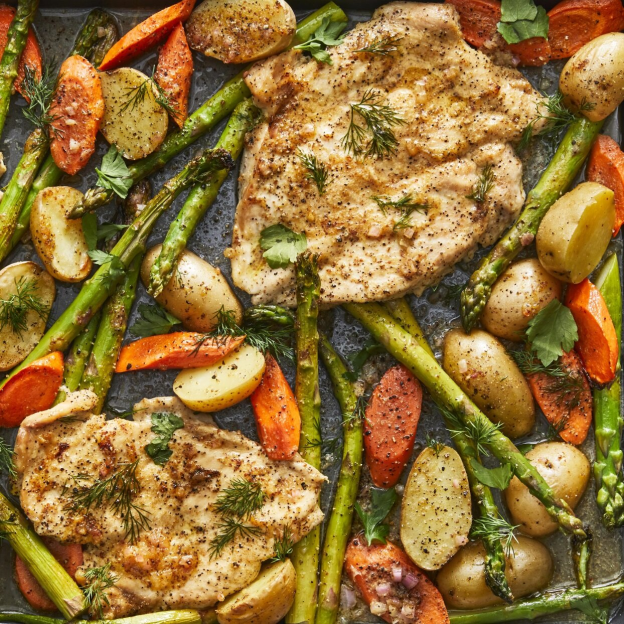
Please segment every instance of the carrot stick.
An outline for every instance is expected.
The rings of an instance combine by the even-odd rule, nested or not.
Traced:
[[[34,413],[48,409],[52,406],[63,380],[63,354],[57,351],[49,354],[35,361],[15,374],[0,390],[0,427],[16,427],[28,416]]]
[[[607,384],[615,379],[617,364],[619,357],[619,347],[616,331],[603,298],[598,289],[586,278],[582,283],[569,285],[566,297],[566,305],[572,313],[577,324],[579,339],[574,347],[582,361],[586,372],[593,381],[601,385]]]
[[[100,71],[110,70],[126,64],[152,47],[163,41],[179,23],[183,22],[190,16],[195,4],[195,0],[182,0],[182,1],[159,12],[154,14],[127,33],[110,49],[99,67]]]
[[[133,342],[123,347],[118,360],[115,372],[120,373],[131,371],[150,369],[167,370],[205,367],[221,360],[240,345],[244,341],[244,337],[212,338],[200,333],[192,332],[177,332],[173,333],[148,337]]]
[[[250,397],[255,417],[260,442],[268,457],[274,460],[290,460],[298,450],[301,427],[301,418],[294,394],[275,358],[268,353],[265,358],[266,362],[266,367],[260,384]]]
[[[370,471],[373,483],[378,487],[389,488],[397,483],[413,449],[422,405],[422,389],[419,383],[409,370],[401,364],[388,370],[376,387],[366,408],[364,439],[366,461]]]

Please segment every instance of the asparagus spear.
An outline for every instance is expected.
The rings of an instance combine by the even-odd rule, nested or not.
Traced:
[[[603,513],[602,522],[609,528],[620,527],[624,522],[624,484],[621,471],[623,454],[621,446],[622,422],[620,411],[621,385],[619,375],[609,389],[597,389],[593,390],[596,457],[594,465],[598,505]],[[617,255],[613,254],[604,264],[596,280],[596,286],[604,298],[617,333],[619,345],[621,344],[622,322],[622,301],[620,275]]]
[[[185,610],[164,611],[148,614],[144,614],[136,616],[110,620],[110,624],[208,624],[212,620],[203,620],[198,611],[189,609]],[[40,615],[35,615],[20,613],[0,613],[0,622],[6,623],[13,622],[20,624],[63,624],[62,620]],[[91,624],[93,620],[75,620],[72,624]]]
[[[463,326],[466,332],[470,332],[479,319],[490,296],[493,285],[522,249],[533,241],[542,219],[554,202],[567,190],[582,166],[604,122],[591,122],[584,117],[579,117],[570,126],[550,163],[537,184],[530,192],[520,217],[483,260],[462,291],[460,308]]]
[[[484,430],[488,432],[482,441],[500,462],[510,465],[514,473],[544,505],[551,517],[566,531],[582,539],[587,538],[582,523],[563,500],[556,498],[550,487],[535,468],[522,454],[508,438],[492,425],[488,418],[477,408],[427,351],[421,347],[415,339],[398,324],[387,310],[379,304],[361,304],[349,303],[342,306],[353,316],[398,360],[406,366],[427,388],[436,402],[454,415],[464,424],[479,422]]]
[[[512,602],[513,596],[505,575],[506,561],[500,533],[496,528],[502,526],[504,522],[495,502],[490,488],[480,482],[472,465],[471,460],[481,461],[475,445],[467,436],[460,432],[455,432],[453,436],[453,440],[465,466],[473,498],[477,502],[480,522],[484,529],[488,525],[493,526],[495,530],[486,530],[479,535],[485,550],[485,578],[488,586],[494,594],[508,602]],[[422,348],[432,357],[434,356],[421,328],[405,298],[389,302],[384,305],[405,330],[409,332]],[[444,418],[448,429],[453,428],[448,418]],[[442,405],[442,414],[446,415],[446,411]]]
[[[216,198],[220,189],[228,174],[227,169],[215,173],[212,179],[205,185],[195,187],[190,193],[184,205],[176,218],[171,224],[162,246],[161,252],[151,268],[148,291],[153,297],[157,297],[170,280],[175,270],[177,263],[196,227]],[[225,129],[215,147],[228,150],[233,160],[237,160],[242,152],[246,133],[254,126],[259,116],[259,112],[250,99],[246,99],[237,106],[229,120]]]
[[[327,338],[324,334],[320,334],[319,346],[322,359],[331,379],[333,389],[341,408],[343,416],[344,443],[341,467],[332,511],[327,524],[322,553],[319,587],[318,608],[315,624],[333,624],[337,621],[342,571],[347,543],[350,534],[355,502],[359,487],[363,450],[363,425],[354,385],[346,379],[347,369]]]
[[[314,467],[320,470],[321,460],[321,446],[319,437],[320,421],[320,398],[318,376],[318,342],[319,338],[317,326],[320,285],[317,266],[317,256],[306,252],[298,258],[295,266],[297,299],[296,324],[297,368],[295,392],[301,416],[301,434],[299,450],[304,460]],[[288,624],[311,623],[315,621],[317,584],[320,543],[320,526],[317,526],[293,547],[292,561],[296,571],[296,593],[294,602],[286,618]]]
[[[231,113],[237,105],[251,94],[245,83],[243,71],[230,80],[214,95],[192,114],[187,119],[182,129],[171,134],[154,153],[130,165],[129,170],[134,182],[139,181],[165,166],[170,160],[193,143]],[[345,14],[335,3],[330,2],[300,22],[291,47],[299,44],[309,39],[326,18],[334,22],[348,20]],[[113,191],[97,186],[87,190],[84,201],[76,206],[70,214],[71,218],[76,218],[109,202],[113,196]]]

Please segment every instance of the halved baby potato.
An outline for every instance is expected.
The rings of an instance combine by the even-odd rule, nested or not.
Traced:
[[[50,310],[54,301],[56,291],[54,280],[44,269],[34,262],[19,262],[8,266],[0,271],[0,300],[5,306],[12,301],[16,303],[25,301],[30,304],[23,307],[23,312],[19,313],[20,323],[13,326],[9,323],[5,323],[0,329],[0,371],[9,370],[24,360],[36,346],[43,335]],[[16,306],[11,306],[14,311]]]
[[[207,367],[183,370],[174,381],[173,390],[186,406],[193,410],[203,412],[215,412],[231,406],[249,397],[260,383],[265,367],[265,358],[259,350],[247,344],[243,345],[219,362]]]
[[[60,186],[43,189],[37,196],[33,204],[30,221],[31,234],[36,251],[51,275],[60,281],[69,282],[80,282],[88,276],[93,265],[88,253],[88,247],[80,219],[69,219],[68,215],[75,205],[83,201],[83,193],[71,187]]]
[[[168,127],[168,113],[156,100],[157,94],[148,76],[135,69],[129,68],[121,68],[113,71],[100,73],[102,89],[105,102],[105,112],[100,129],[102,134],[109,144],[115,144],[120,153],[129,160],[135,160],[145,157],[157,149],[165,139]]]

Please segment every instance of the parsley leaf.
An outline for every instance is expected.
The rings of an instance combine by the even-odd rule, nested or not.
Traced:
[[[165,334],[171,331],[173,327],[181,323],[177,318],[169,313],[157,304],[153,305],[144,304],[140,304],[138,308],[141,318],[134,323],[129,331],[136,336],[144,338],[151,336]]]
[[[608,606],[600,606],[594,598],[590,597],[586,597],[585,599],[574,604],[574,608],[589,617],[589,622],[595,622],[599,624],[607,624],[608,622],[610,610]]]
[[[471,466],[477,478],[482,484],[492,488],[503,490],[507,488],[513,475],[513,474],[510,464],[505,464],[497,468],[488,469],[475,460],[477,459],[471,458]]]
[[[364,527],[365,538],[369,546],[374,540],[385,544],[390,528],[387,524],[383,524],[383,521],[391,510],[398,498],[394,488],[386,490],[383,489],[371,488],[371,503],[369,512],[364,512],[359,503],[355,502],[355,509]]]
[[[344,35],[340,35],[347,25],[347,22],[332,22],[329,18],[325,18],[322,23],[317,29],[312,38],[305,42],[296,46],[295,49],[309,52],[317,61],[332,65],[333,63],[329,54],[326,50],[329,47],[337,46],[343,42]]]
[[[347,358],[351,365],[352,370],[344,374],[345,379],[354,382],[358,379],[363,367],[369,358],[375,355],[385,352],[385,349],[373,339],[369,339],[361,350],[347,356]]]
[[[578,339],[578,332],[576,323],[570,310],[557,299],[553,299],[550,303],[537,314],[530,322],[526,332],[527,337],[536,356],[544,366],[548,366],[559,358],[563,353],[571,350]]]
[[[260,243],[261,249],[265,251],[263,256],[271,268],[284,268],[295,261],[298,255],[307,249],[307,239],[305,233],[297,233],[280,224],[277,224],[266,228],[261,232]]]
[[[168,445],[175,431],[184,427],[184,422],[182,418],[172,413],[152,413],[151,418],[152,425],[151,430],[157,436],[145,448],[147,453],[157,465],[161,466],[167,463],[173,452]]]
[[[120,197],[124,199],[127,197],[129,191],[133,184],[133,180],[126,164],[114,143],[102,160],[102,169],[96,169],[98,176],[98,185],[103,188],[111,190]]]
[[[532,0],[502,0],[501,11],[501,19],[497,27],[499,32],[508,44],[514,44],[535,37],[548,38],[549,23],[549,19],[545,9],[540,6],[536,6]]]
[[[108,243],[117,233],[125,230],[129,226],[110,223],[98,227],[96,214],[92,213],[88,213],[82,216],[82,226],[89,251],[96,250],[98,241],[103,240]]]
[[[109,272],[101,277],[106,288],[111,281],[115,282],[125,274],[125,266],[118,256],[113,255],[100,250],[95,249],[88,251],[88,254],[94,263],[100,267],[110,263]]]

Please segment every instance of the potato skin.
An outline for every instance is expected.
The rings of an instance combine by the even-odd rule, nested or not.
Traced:
[[[535,446],[526,456],[553,490],[554,494],[564,500],[574,509],[585,491],[588,483],[591,471],[590,463],[584,453],[572,445],[562,442],[546,442]],[[541,502],[531,494],[527,487],[514,477],[504,494],[505,500],[512,518],[512,523],[519,525],[522,532],[533,537],[542,537],[557,531],[558,525],[552,519]]]
[[[481,541],[466,544],[440,571],[435,581],[448,608],[465,609],[477,609],[504,603],[503,600],[496,596],[486,584],[484,563],[485,559],[485,551]],[[507,562],[505,574],[515,599],[529,595],[548,586],[552,578],[554,566],[550,550],[540,542],[518,534],[511,556],[506,558]]]
[[[535,423],[535,410],[533,398],[527,382],[515,363],[498,340],[483,330],[473,330],[469,336],[459,329],[449,331],[444,339],[443,360],[443,367],[451,377],[486,415],[494,422],[503,424],[502,430],[508,437],[516,438],[531,432]]]
[[[493,286],[491,295],[484,309],[481,319],[483,325],[486,330],[497,337],[513,341],[522,341],[524,333],[529,323],[537,314],[543,308],[552,300],[561,298],[562,286],[560,282],[546,271],[537,259],[531,258],[514,263],[506,270]]]

